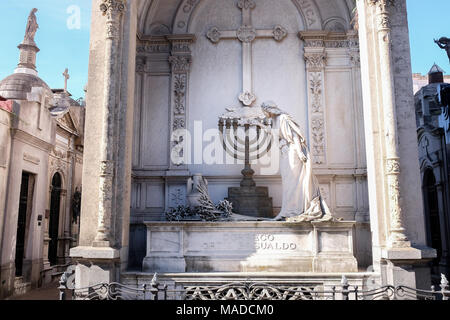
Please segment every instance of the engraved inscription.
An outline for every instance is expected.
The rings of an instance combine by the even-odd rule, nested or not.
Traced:
[[[297,244],[292,242],[286,242],[277,240],[275,236],[272,234],[258,234],[255,238],[255,249],[258,250],[277,250],[286,251],[291,250],[289,251],[296,250],[297,248]]]

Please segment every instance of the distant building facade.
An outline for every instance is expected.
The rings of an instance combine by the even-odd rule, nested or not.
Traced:
[[[443,77],[443,70],[435,64],[430,71],[426,85],[419,89],[415,95],[415,107],[418,132],[419,154],[423,194],[424,198],[426,232],[429,246],[437,250],[437,258],[433,261],[432,272],[435,282],[439,282],[440,273],[448,274],[450,270],[450,257],[449,253],[450,245],[450,166],[450,123],[449,110],[450,84],[444,83],[450,79]]]
[[[20,62],[14,73],[0,82],[0,161],[0,298],[22,293],[51,281],[69,264],[69,249],[78,243],[79,211],[76,206],[81,196],[81,176],[83,160],[84,103],[72,99],[66,89],[52,90],[38,75],[36,68],[36,54],[39,50],[33,39],[25,37],[24,41],[20,46]]]
[[[427,86],[429,83],[428,75],[423,75],[419,73],[413,73],[413,82],[414,94],[416,94],[419,90],[425,86]],[[443,83],[450,83],[450,75],[444,75]]]

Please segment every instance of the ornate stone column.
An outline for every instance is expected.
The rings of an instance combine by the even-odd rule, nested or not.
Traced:
[[[117,72],[119,69],[119,37],[122,23],[122,15],[125,9],[125,0],[104,0],[100,8],[106,18],[105,62],[103,105],[101,109],[103,113],[102,133],[101,142],[101,160],[99,164],[100,178],[99,194],[98,223],[97,233],[93,246],[102,247],[110,247],[110,241],[112,204],[114,192],[113,188],[114,170],[115,172],[114,151],[114,134],[113,130],[117,103],[116,99],[117,81]]]
[[[299,36],[304,42],[304,57],[306,64],[308,95],[308,109],[309,125],[310,147],[314,165],[325,165],[327,161],[326,154],[326,143],[325,120],[326,122],[324,99],[324,87],[325,75],[324,77],[327,56],[325,49],[325,40],[328,32],[320,31],[309,31],[305,32],[300,32]]]
[[[364,107],[365,146],[367,159],[370,214],[370,225],[372,237],[373,269],[379,276],[380,284],[401,285],[426,289],[431,285],[428,263],[435,255],[435,250],[427,247],[424,231],[423,203],[420,191],[420,170],[418,161],[417,138],[415,116],[410,110],[414,107],[410,59],[410,52],[405,0],[357,0],[361,67],[362,90]],[[409,200],[402,201],[402,196]]]
[[[186,141],[183,130],[187,129],[187,112],[189,81],[189,74],[192,61],[191,46],[196,39],[195,35],[187,34],[182,35],[171,35],[166,37],[171,44],[171,54],[168,61],[171,65],[171,86],[170,137],[170,170],[187,171],[186,155],[187,157],[187,148]]]
[[[120,281],[120,270],[127,268],[128,254],[131,175],[133,123],[135,88],[137,17],[137,1],[115,0],[92,0],[92,26],[90,36],[90,49],[85,133],[86,138],[83,155],[83,175],[82,186],[83,194],[81,203],[79,243],[77,247],[70,249],[70,255],[76,266],[75,278],[77,287],[81,287],[103,282]]]
[[[386,153],[385,160],[387,182],[388,186],[390,217],[389,243],[391,247],[408,247],[411,245],[405,233],[405,229],[403,225],[399,176],[401,171],[398,147],[397,120],[392,63],[391,56],[391,41],[390,14],[388,8],[393,5],[394,0],[367,0],[369,5],[376,7],[378,41],[380,53],[380,71],[384,78],[381,83],[383,92],[382,97],[384,118],[384,122]]]

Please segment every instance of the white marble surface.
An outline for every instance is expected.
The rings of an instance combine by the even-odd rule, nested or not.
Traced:
[[[143,272],[267,272],[357,272],[357,263],[353,253],[353,234],[354,222],[324,223],[247,222],[210,223],[204,222],[153,222],[147,224],[147,255],[143,263]]]

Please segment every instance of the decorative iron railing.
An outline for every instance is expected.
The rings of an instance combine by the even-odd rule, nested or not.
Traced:
[[[232,283],[220,286],[187,286],[180,289],[168,289],[168,285],[159,283],[156,273],[149,285],[145,284],[139,288],[127,286],[119,283],[104,283],[84,288],[75,288],[74,271],[70,270],[64,273],[60,281],[60,300],[67,300],[69,297],[74,300],[199,300],[227,300],[231,301],[240,300],[367,300],[450,300],[450,294],[449,285],[446,277],[442,275],[439,291],[433,285],[430,291],[416,289],[404,286],[385,286],[370,290],[362,290],[357,286],[349,285],[347,278],[343,276],[339,286],[334,286],[327,290],[321,285],[278,286],[264,283],[256,283],[251,281]]]

